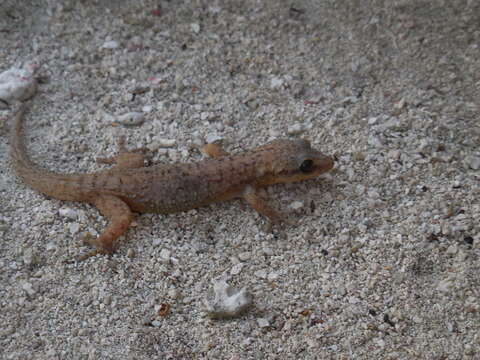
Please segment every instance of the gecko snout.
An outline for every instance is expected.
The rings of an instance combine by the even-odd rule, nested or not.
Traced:
[[[320,172],[327,172],[331,170],[334,166],[334,158],[329,156],[321,156],[317,161],[317,167],[323,171]]]

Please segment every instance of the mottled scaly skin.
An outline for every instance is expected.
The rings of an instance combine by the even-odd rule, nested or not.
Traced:
[[[167,213],[184,211],[212,203],[242,196],[252,207],[275,222],[280,222],[281,216],[268,206],[256,193],[257,188],[272,184],[305,180],[315,177],[333,168],[333,160],[310,147],[306,140],[277,140],[255,149],[236,155],[229,155],[216,145],[210,144],[204,147],[204,152],[213,157],[196,163],[162,164],[143,168],[143,159],[132,153],[125,151],[116,157],[117,165],[111,169],[89,174],[59,174],[41,168],[29,159],[24,145],[22,133],[22,122],[24,111],[23,106],[15,117],[11,135],[11,151],[14,167],[19,177],[32,188],[46,195],[63,200],[87,202],[97,206],[102,213],[109,218],[110,224],[98,239],[91,241],[101,253],[112,253],[115,240],[126,231],[132,219],[131,211]]]

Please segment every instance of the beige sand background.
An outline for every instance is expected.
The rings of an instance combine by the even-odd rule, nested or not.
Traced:
[[[480,57],[480,2],[459,0],[319,1],[18,1],[4,0],[0,8],[0,71],[36,61],[40,66],[37,76],[42,80],[27,119],[27,142],[32,157],[43,166],[61,172],[86,172],[101,168],[94,158],[111,154],[119,135],[128,135],[130,145],[150,147],[155,161],[194,161],[202,158],[189,145],[219,138],[232,153],[255,146],[277,137],[305,137],[325,153],[337,156],[336,170],[324,179],[267,189],[273,205],[287,213],[297,224],[266,232],[265,220],[238,200],[179,214],[139,216],[114,257],[95,257],[79,264],[74,257],[89,251],[81,242],[83,232],[98,233],[106,222],[92,206],[49,199],[23,185],[13,172],[8,155],[9,120],[16,106],[0,110],[0,358],[5,359],[480,359],[480,132],[479,121]],[[233,286],[246,287],[255,297],[255,306],[241,318],[213,322],[203,313],[203,302],[214,279],[224,276]],[[144,122],[134,126],[112,125],[129,112],[144,113]],[[165,303],[171,308],[167,316],[158,315]]]

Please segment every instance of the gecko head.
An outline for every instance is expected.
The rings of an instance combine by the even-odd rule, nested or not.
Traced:
[[[314,178],[332,169],[334,165],[333,158],[325,155],[318,151],[312,148],[309,141],[301,139],[294,140],[286,139],[277,139],[265,145],[260,148],[263,162],[262,173],[258,181],[258,186],[264,186],[277,183],[284,183],[301,181]]]

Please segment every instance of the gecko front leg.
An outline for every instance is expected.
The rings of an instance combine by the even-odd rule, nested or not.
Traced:
[[[248,185],[245,189],[243,193],[243,197],[250,206],[262,215],[266,217],[270,220],[272,224],[279,224],[285,220],[284,216],[272,208],[257,194],[257,190],[252,186]]]
[[[271,224],[279,224],[282,222],[286,222],[290,224],[291,222],[287,220],[284,216],[274,209],[268,205],[266,201],[259,196],[257,192],[257,188],[253,185],[248,185],[243,192],[242,196],[249,205],[255,210],[262,215],[266,217],[270,220]],[[213,158],[219,158],[230,155],[219,145],[214,143],[210,143],[201,147],[201,151],[205,154]]]

